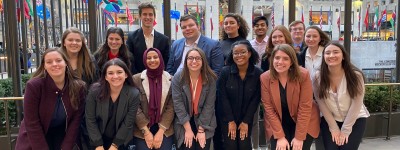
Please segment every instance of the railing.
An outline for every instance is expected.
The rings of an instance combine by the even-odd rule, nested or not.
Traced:
[[[390,140],[390,131],[391,127],[390,124],[392,119],[391,115],[393,110],[392,111],[393,99],[393,91],[395,86],[400,86],[400,83],[380,83],[376,84],[365,84],[366,87],[371,86],[388,86],[389,88],[390,97],[388,115],[387,120],[387,129],[386,140]],[[6,130],[8,141],[9,147],[10,145],[10,150],[11,150],[12,141],[11,138],[11,130],[9,118],[8,106],[8,102],[10,101],[23,100],[23,97],[0,97],[0,102],[4,102],[4,106],[5,114],[6,126]]]

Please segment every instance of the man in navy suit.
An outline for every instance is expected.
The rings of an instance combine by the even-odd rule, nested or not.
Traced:
[[[141,73],[145,68],[143,61],[143,54],[146,49],[151,48],[157,48],[161,53],[164,61],[168,63],[169,56],[169,52],[170,46],[168,37],[154,30],[155,11],[155,7],[150,3],[146,2],[142,3],[138,6],[139,10],[139,18],[140,16],[142,26],[138,29],[128,35],[127,44],[129,50],[133,55],[134,59],[131,63],[133,67],[134,72],[133,70],[132,74]]]
[[[176,41],[172,44],[169,59],[167,66],[167,72],[173,75],[177,72],[183,68],[184,61],[184,57],[186,56],[187,51],[194,47],[197,47],[203,50],[207,58],[208,63],[213,71],[218,75],[224,64],[224,59],[220,47],[219,42],[217,41],[201,35],[200,28],[197,21],[195,17],[191,15],[185,15],[180,18],[180,24],[182,32],[184,38],[180,39]]]

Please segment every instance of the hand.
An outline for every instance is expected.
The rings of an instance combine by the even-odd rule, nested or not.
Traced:
[[[340,135],[339,142],[338,146],[343,146],[341,145],[347,144],[348,140],[348,135],[341,132]]]
[[[117,148],[112,145],[111,145],[108,150],[118,150],[118,148]]]
[[[152,133],[148,130],[146,130],[144,134],[144,138],[147,146],[150,150],[151,149],[153,148],[153,142],[154,138]]]
[[[292,141],[291,142],[291,146],[294,148],[291,150],[302,150],[303,142],[302,140],[299,140],[295,138],[294,137]]]
[[[231,139],[231,140],[235,140],[236,136],[236,129],[237,131],[236,123],[233,121],[232,121],[228,123],[228,138],[230,135]]]
[[[199,131],[196,136],[196,140],[200,143],[199,144],[201,147],[202,148],[204,149],[206,144],[206,140],[205,131],[200,131],[202,132]]]
[[[289,143],[285,137],[283,137],[277,140],[276,150],[289,150],[290,148],[290,147]]]
[[[243,140],[246,138],[247,138],[248,134],[248,124],[243,122],[239,125],[238,129],[240,132],[240,139]]]
[[[153,144],[153,148],[158,149],[160,148],[163,140],[164,130],[160,128],[156,134],[154,136]]]
[[[193,132],[190,128],[189,130],[185,130],[185,136],[184,143],[186,147],[191,148],[193,139],[195,139],[195,137]]]
[[[103,146],[99,146],[94,149],[96,150],[104,150],[104,147]]]
[[[331,131],[332,141],[338,145],[339,145],[340,139],[340,131]]]

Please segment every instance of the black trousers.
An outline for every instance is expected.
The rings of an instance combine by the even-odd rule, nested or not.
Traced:
[[[311,146],[313,142],[314,138],[308,134],[307,134],[306,138],[303,142],[303,146],[302,150],[310,150]],[[277,139],[274,139],[273,135],[270,140],[271,142],[271,150],[275,150],[277,145]],[[290,144],[294,137],[294,135],[290,137],[287,136],[285,137],[289,143]],[[292,149],[292,148],[293,147],[289,148]]]
[[[321,122],[320,126],[325,148],[327,150],[357,150],[360,144],[365,130],[366,124],[366,118],[361,118],[357,119],[354,125],[353,125],[351,134],[350,134],[348,139],[348,143],[345,144],[341,146],[336,145],[332,140],[331,132],[329,131],[329,127],[325,119],[321,117]],[[340,129],[344,123],[336,121],[338,125]]]
[[[223,146],[225,150],[252,150],[251,136],[252,134],[252,123],[250,124],[248,124],[248,136],[243,140],[240,139],[240,132],[238,129],[236,132],[236,136],[235,140],[233,140],[229,137],[228,136],[228,123],[226,122],[224,122],[221,126],[223,141]],[[239,127],[239,124],[237,124],[237,127]]]
[[[192,144],[191,148],[186,147],[186,146],[183,142],[179,149],[180,150],[208,150],[210,149],[211,139],[213,138],[208,138],[210,139],[206,139],[206,144],[204,148],[201,148],[201,147],[198,141],[194,140],[192,140]],[[197,134],[198,130],[196,127],[195,121],[194,120],[194,116],[192,116],[190,120],[190,124],[193,132],[195,135]]]

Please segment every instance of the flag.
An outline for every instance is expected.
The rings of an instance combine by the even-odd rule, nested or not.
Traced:
[[[373,25],[374,28],[378,28],[378,25],[377,27],[379,20],[378,22],[379,16],[379,6],[375,8],[374,22]]]
[[[198,24],[201,25],[201,22],[199,12],[198,2],[197,1],[196,10],[196,15],[197,13],[196,17]]]
[[[313,24],[312,17],[312,6],[310,7],[309,16],[309,25],[312,25]]]
[[[337,20],[337,24],[339,31],[340,29],[341,23],[340,19],[341,15],[341,5],[339,8],[339,12]]]
[[[322,5],[320,8],[320,16],[319,20],[320,19],[319,23],[321,30],[322,28],[322,23],[323,19],[322,14]]]
[[[211,7],[210,12],[210,26],[211,24],[210,28],[211,26],[211,30],[212,32],[214,28],[212,18],[213,14],[212,16],[212,6],[209,7]]]
[[[129,25],[133,25],[134,20],[129,8],[128,9],[128,5],[126,1],[126,11],[129,22]]]
[[[201,5],[200,9],[201,23],[202,31],[205,31],[204,16],[202,9],[203,10],[204,10],[202,6]]]
[[[31,3],[31,1],[30,0],[26,0],[25,3],[27,3],[29,10],[29,15],[32,16],[34,15],[33,10]],[[26,7],[26,6],[27,5],[23,6]]]
[[[4,11],[3,10],[3,0],[0,0],[0,12]]]
[[[370,5],[368,5],[365,18],[364,19],[364,23],[366,27],[366,30],[368,30],[369,22],[368,23],[369,17],[369,11]]]
[[[382,13],[382,17],[381,18],[378,22],[378,26],[382,26],[381,25],[382,22],[386,22],[387,20],[386,8]]]
[[[119,14],[115,13],[114,12],[115,21],[115,25],[117,28],[118,24],[118,16],[117,15]]]
[[[219,25],[222,26],[223,24],[224,17],[223,17],[222,13],[222,9],[220,6],[219,11]]]
[[[275,27],[274,18],[274,3],[272,7],[271,18],[271,23],[273,29]]]
[[[357,17],[358,17],[358,28],[360,31],[360,26],[361,22],[360,24],[361,18],[361,6],[360,6]]]
[[[283,7],[282,16],[281,25],[284,25],[284,5]]]
[[[301,16],[301,20],[304,24],[304,14],[303,5],[302,8],[302,12]]]
[[[328,19],[329,31],[332,31],[332,8],[331,6],[328,12]]]
[[[178,33],[179,26],[178,25],[177,21],[175,21],[175,25],[176,33]]]
[[[392,26],[393,29],[395,25],[396,16],[396,12],[395,10],[392,14],[392,16],[390,22]]]
[[[185,15],[189,13],[187,5],[187,1],[184,7],[184,13]]]

